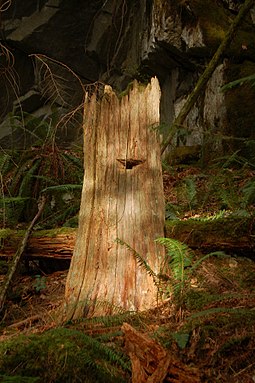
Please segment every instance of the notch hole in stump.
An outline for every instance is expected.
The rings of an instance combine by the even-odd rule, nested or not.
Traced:
[[[144,160],[136,159],[128,158],[130,159],[126,158],[128,159],[117,159],[118,163],[119,161],[123,167],[128,170],[133,169],[133,167],[143,164],[146,161]]]

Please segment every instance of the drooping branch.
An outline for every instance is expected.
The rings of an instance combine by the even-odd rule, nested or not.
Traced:
[[[233,21],[229,29],[210,62],[199,79],[195,87],[191,93],[177,116],[174,120],[170,129],[170,133],[163,144],[161,150],[161,155],[163,154],[170,143],[172,139],[178,128],[183,125],[186,118],[189,113],[196,102],[198,98],[205,88],[206,85],[220,61],[224,53],[233,39],[235,34],[237,31],[240,24],[248,12],[255,4],[255,0],[246,0],[243,5],[242,5],[238,14]]]
[[[13,279],[13,277],[15,273],[26,248],[28,241],[29,237],[36,222],[40,216],[44,208],[46,200],[47,199],[43,196],[39,202],[38,205],[38,211],[29,226],[16,253],[13,259],[5,278],[0,295],[0,312],[2,311],[8,290],[9,287]]]

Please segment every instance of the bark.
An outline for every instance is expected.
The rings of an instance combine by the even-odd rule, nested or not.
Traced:
[[[157,290],[151,276],[139,266],[132,254],[127,248],[115,240],[119,238],[137,251],[157,274],[160,270],[161,263],[164,257],[164,250],[155,243],[155,239],[164,235],[164,200],[159,141],[154,127],[159,123],[160,88],[157,79],[152,79],[146,88],[135,82],[129,93],[120,99],[107,86],[107,92],[99,103],[95,94],[85,103],[84,122],[84,179],[76,243],[66,284],[65,305],[65,319],[77,318],[86,315],[100,315],[113,313],[116,308],[123,310],[144,310],[155,304]]]
[[[132,383],[161,383],[166,382],[177,383],[184,383],[188,382],[193,383],[199,383],[200,379],[198,371],[185,365],[175,357],[169,354],[163,347],[143,333],[139,332],[127,323],[124,323],[122,327],[125,339],[125,348],[131,360],[132,368]]]
[[[240,24],[248,12],[255,4],[254,0],[246,0],[244,4],[242,5],[238,14],[233,21],[229,29],[210,62],[203,73],[200,77],[194,89],[189,96],[187,100],[181,109],[178,115],[174,120],[173,124],[170,128],[170,132],[168,136],[162,146],[161,151],[161,156],[163,154],[170,143],[175,134],[179,127],[183,126],[185,120],[198,98],[202,93],[207,83],[211,77],[214,71],[218,65],[224,53],[230,44],[236,33]]]
[[[30,236],[34,226],[36,222],[40,216],[44,208],[45,203],[46,201],[45,197],[41,197],[43,198],[39,201],[38,211],[26,231],[19,248],[18,249],[13,259],[5,278],[0,294],[0,312],[2,311],[8,290],[11,283],[19,265],[21,259],[25,251],[29,237]]]

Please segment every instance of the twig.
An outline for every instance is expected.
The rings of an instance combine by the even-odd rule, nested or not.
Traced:
[[[40,319],[40,316],[38,315],[34,315],[30,317],[18,322],[16,322],[8,326],[8,329],[17,328],[19,328],[27,324],[28,323],[32,324],[34,322]]]
[[[38,211],[29,226],[16,253],[5,277],[4,283],[2,289],[0,293],[0,312],[2,311],[5,301],[8,289],[12,281],[14,275],[16,271],[22,257],[25,251],[29,237],[36,222],[40,216],[44,208],[46,200],[46,196],[42,196],[38,203]]]

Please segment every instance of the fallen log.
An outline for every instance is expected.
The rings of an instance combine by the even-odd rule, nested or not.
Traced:
[[[219,219],[203,221],[193,219],[168,221],[166,223],[166,237],[173,238],[185,243],[191,248],[207,252],[221,250],[243,256],[253,256],[255,247],[255,221],[253,217],[245,218],[234,217],[236,218],[224,217]],[[73,228],[60,228],[50,230],[38,231],[34,231],[30,237],[24,255],[25,258],[34,259],[48,258],[64,260],[71,259],[76,238],[77,229]],[[0,237],[1,243],[0,254],[0,258],[11,257],[15,254],[16,250],[21,239],[24,235],[24,231],[18,230],[0,230]]]
[[[46,230],[34,232],[32,236],[30,237],[24,254],[24,258],[36,259],[47,258],[51,258],[55,259],[66,260],[71,259],[76,238],[76,229],[68,228],[62,228],[58,229]],[[7,257],[12,257],[23,233],[23,231],[12,231],[8,230],[5,234],[3,230],[0,232],[0,237],[2,232],[2,245],[0,251],[0,258]]]
[[[219,250],[242,256],[251,256],[254,254],[255,244],[255,217],[250,216],[246,217],[231,216],[215,219],[211,218],[198,219],[176,220],[166,222],[166,235],[167,237],[176,239],[187,244],[190,248],[204,252],[210,252]]]

